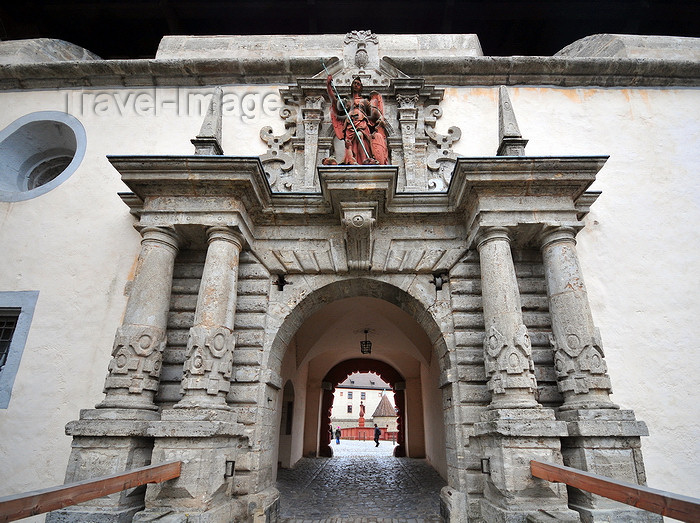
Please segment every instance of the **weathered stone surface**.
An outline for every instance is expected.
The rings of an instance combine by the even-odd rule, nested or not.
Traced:
[[[165,36],[160,43],[155,57],[160,60],[210,58],[258,58],[262,55],[270,57],[307,56],[327,59],[329,50],[337,51],[342,48],[347,35],[296,35],[292,36],[276,35],[188,36]],[[424,35],[394,34],[392,35],[381,35],[382,53],[391,56],[449,56],[458,57],[483,55],[477,35],[471,34],[428,34]],[[364,33],[364,31],[355,31],[355,33]]]
[[[635,35],[622,34],[596,34],[578,40],[558,51],[554,56],[583,57],[652,59],[671,60],[700,60],[700,39],[696,38],[669,36]]]
[[[39,63],[71,61],[101,60],[101,58],[88,50],[63,40],[43,38],[23,40],[12,40],[0,42],[0,65]]]

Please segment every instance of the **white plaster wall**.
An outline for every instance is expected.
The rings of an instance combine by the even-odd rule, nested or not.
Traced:
[[[587,228],[579,234],[579,251],[597,325],[601,330],[614,391],[613,400],[647,422],[652,436],[642,441],[650,486],[696,496],[700,482],[700,388],[694,383],[700,370],[700,355],[695,346],[700,334],[700,248],[700,177],[696,176],[700,160],[700,89],[568,89],[541,87],[509,89],[523,136],[529,139],[528,155],[611,155],[593,188],[604,191],[587,218]],[[62,483],[71,440],[63,434],[65,423],[78,417],[78,409],[91,407],[100,400],[115,329],[120,322],[126,299],[122,292],[139,251],[139,236],[132,228],[133,219],[115,193],[126,189],[105,157],[109,154],[192,154],[190,139],[197,134],[202,115],[155,102],[151,111],[147,95],[136,101],[137,94],[181,95],[179,89],[121,89],[121,98],[103,103],[101,114],[87,96],[102,92],[60,90],[0,93],[0,129],[29,112],[66,109],[66,92],[73,104],[75,97],[88,109],[68,108],[85,125],[88,143],[85,158],[75,174],[58,188],[36,199],[9,204],[0,202],[0,291],[40,290],[40,296],[8,409],[0,412],[0,496]],[[447,88],[438,132],[458,124],[464,133],[456,151],[468,156],[492,156],[497,148],[497,88]],[[245,120],[242,108],[225,118],[223,146],[228,155],[257,155],[266,150],[258,135],[260,127],[271,124],[281,133],[282,123],[262,109]],[[229,87],[229,92],[240,96],[269,93],[270,87]]]
[[[80,409],[91,408],[104,398],[102,392],[114,336],[126,305],[125,287],[140,251],[140,236],[133,228],[134,219],[116,193],[128,190],[105,157],[111,154],[192,154],[194,149],[190,141],[197,133],[203,119],[199,107],[184,107],[182,103],[168,104],[166,100],[183,100],[197,90],[151,89],[60,90],[0,92],[0,130],[27,113],[52,110],[66,111],[79,119],[87,131],[86,155],[75,173],[59,187],[35,199],[12,203],[0,202],[0,291],[38,290],[40,294],[8,408],[0,411],[0,496],[63,484],[72,439],[64,434],[65,423],[78,418]],[[239,155],[261,154],[265,148],[259,137],[260,126],[279,122],[267,115],[260,104],[272,87],[225,87],[229,97],[224,150]],[[303,395],[296,415],[302,415]],[[305,388],[294,383],[297,393]],[[247,106],[240,105],[247,94]]]
[[[586,220],[586,228],[578,235],[578,248],[596,324],[600,328],[614,392],[613,400],[623,408],[630,408],[649,425],[650,437],[641,439],[649,485],[656,488],[698,497],[700,481],[700,389],[696,382],[700,369],[700,355],[696,341],[700,336],[700,191],[700,89],[571,89],[542,87],[510,89],[510,96],[523,136],[528,139],[527,155],[610,155],[591,189],[603,191]],[[446,98],[455,111],[446,110],[441,125],[459,125],[467,133],[455,147],[462,155],[493,156],[498,145],[497,88],[447,89]]]

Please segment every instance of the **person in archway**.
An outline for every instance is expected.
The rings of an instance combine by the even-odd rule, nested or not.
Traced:
[[[338,444],[340,443],[341,431],[340,427],[338,426],[335,432],[336,444]]]
[[[379,445],[379,441],[381,434],[381,430],[375,422],[374,427],[374,440],[376,444],[375,446],[378,447]]]

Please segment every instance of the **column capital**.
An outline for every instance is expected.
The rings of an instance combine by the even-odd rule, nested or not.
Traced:
[[[506,227],[491,226],[482,228],[478,233],[476,237],[476,245],[478,250],[485,244],[491,241],[498,240],[505,241],[510,244],[511,240],[511,231]]]
[[[548,226],[543,229],[539,236],[540,246],[541,251],[553,243],[562,242],[571,242],[576,244],[576,239],[575,239],[577,231],[573,227],[563,226]]]
[[[243,236],[239,231],[232,227],[224,226],[212,226],[207,228],[206,232],[207,232],[208,243],[210,244],[215,241],[226,241],[234,244],[238,246],[239,250],[241,250],[245,244],[245,240]]]
[[[180,238],[176,231],[171,227],[162,227],[148,226],[143,228],[139,231],[142,237],[142,245],[149,243],[158,244],[170,249],[177,253],[179,248]]]

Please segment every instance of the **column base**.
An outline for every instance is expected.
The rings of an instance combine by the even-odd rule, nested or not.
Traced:
[[[663,516],[640,509],[632,507],[619,503],[611,502],[621,508],[617,509],[613,508],[603,509],[591,509],[586,507],[582,507],[572,504],[571,508],[577,511],[580,514],[582,523],[608,523],[612,522],[627,523],[663,523]]]
[[[106,507],[94,507],[78,505],[54,511],[47,514],[45,519],[46,523],[130,523],[138,512],[143,509],[143,504],[135,507],[117,509]]]
[[[72,447],[66,472],[65,483],[71,483],[126,472],[150,464],[153,444],[153,439],[147,436],[149,423],[159,418],[159,413],[147,410],[117,409],[86,409],[81,411],[79,420],[69,422],[66,427],[66,434],[73,436]],[[46,520],[55,523],[74,522],[91,523],[125,523],[132,520],[134,514],[143,509],[145,486],[119,492],[50,513]]]
[[[542,509],[532,508],[529,510],[524,510],[517,508],[506,508],[495,505],[488,500],[481,500],[481,513],[483,520],[492,523],[552,523],[556,522],[573,523],[580,523],[581,520],[578,512],[567,508],[553,509]]]
[[[448,486],[441,488],[440,497],[440,514],[443,521],[447,523],[454,522],[460,522],[469,521],[469,513],[468,508],[467,495],[463,492],[458,491]]]
[[[558,411],[557,418],[567,423],[569,436],[562,439],[562,452],[565,465],[581,470],[635,484],[646,485],[646,477],[641,450],[640,437],[649,434],[645,423],[637,420],[632,410],[595,409]],[[658,522],[663,520],[661,516],[581,490],[568,487],[570,506],[580,512],[583,521],[587,523],[615,521],[626,522]]]
[[[227,502],[202,511],[193,510],[179,511],[168,508],[149,508],[136,514],[133,519],[133,523],[229,523],[233,521],[245,521],[245,511],[242,503],[236,500],[230,500]]]
[[[143,522],[162,517],[178,521],[178,514],[187,514],[190,522],[214,523],[240,520],[240,503],[236,497],[236,469],[245,468],[244,458],[247,446],[247,438],[243,435],[244,427],[235,421],[236,413],[217,409],[206,410],[192,409],[170,409],[162,411],[161,420],[150,423],[149,434],[155,437],[153,452],[153,462],[182,461],[181,477],[165,482],[148,485],[145,498],[146,509],[134,519]]]
[[[549,482],[533,477],[530,470],[530,460],[554,463],[563,463],[560,447],[560,438],[567,434],[565,422],[556,420],[553,410],[538,408],[534,409],[509,409],[487,410],[482,415],[482,421],[474,425],[475,433],[480,439],[483,456],[488,458],[490,471],[484,489],[484,498],[481,502],[482,517],[486,521],[500,523],[526,522],[530,516],[535,517],[543,510],[556,515],[564,521],[579,521],[578,513],[568,509],[566,485]]]

